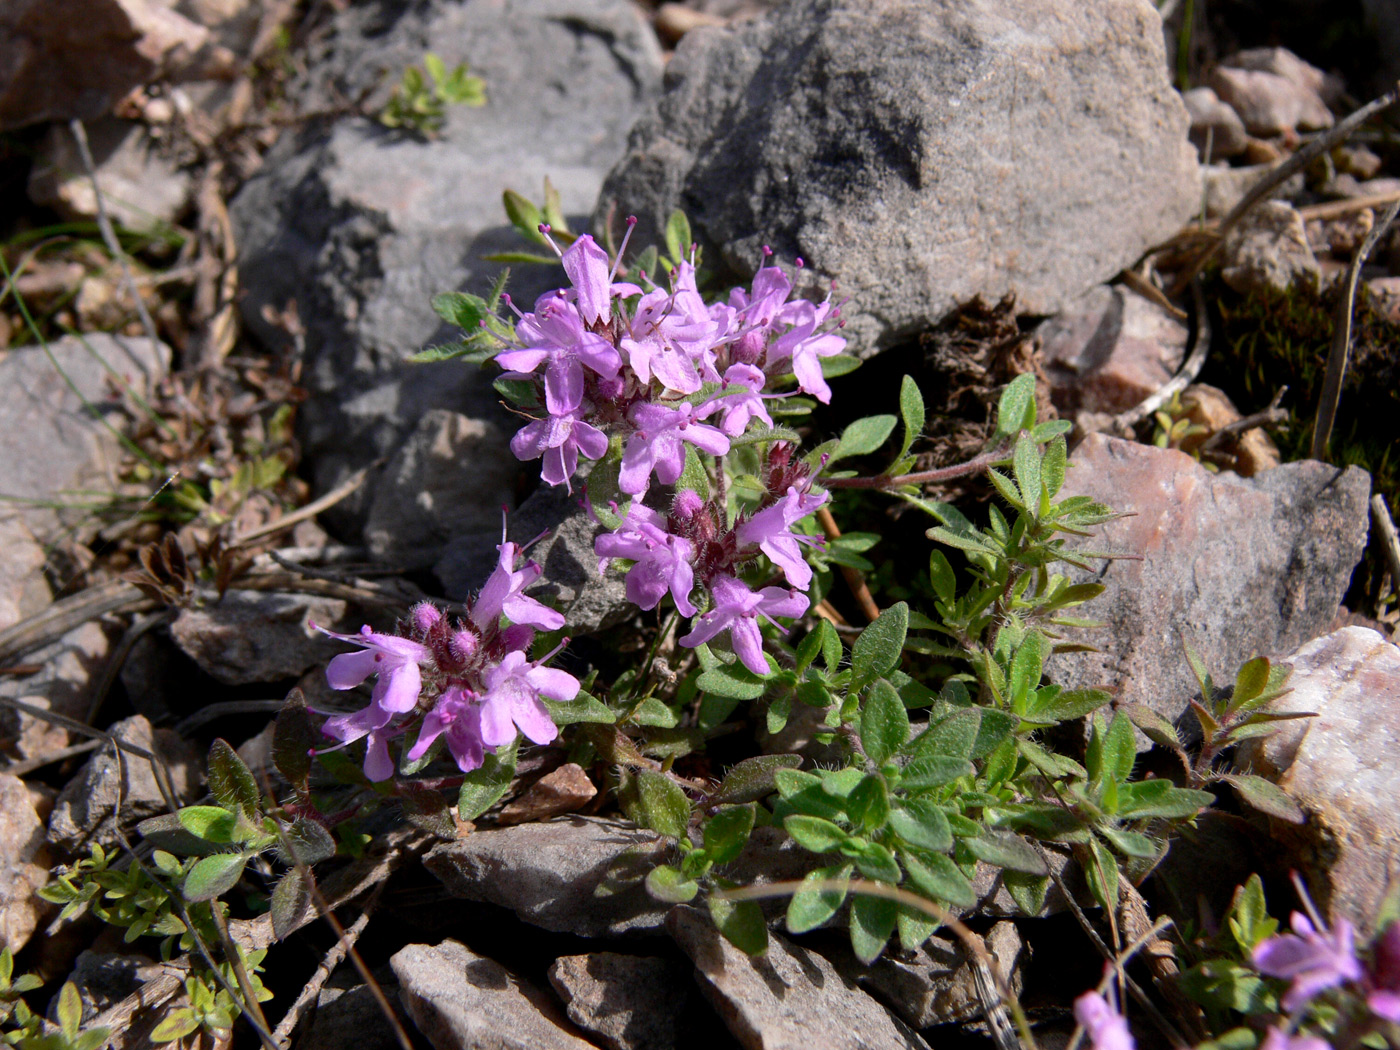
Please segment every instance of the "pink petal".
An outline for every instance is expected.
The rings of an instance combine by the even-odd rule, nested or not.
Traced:
[[[387,673],[382,674],[373,694],[374,701],[384,710],[396,713],[403,713],[413,710],[417,703],[422,683],[421,674],[418,664],[413,662],[405,662]]]
[[[609,258],[589,234],[577,238],[562,254],[561,262],[578,295],[580,311],[587,322],[606,321],[610,319]]]
[[[367,778],[373,782],[380,782],[391,778],[395,770],[394,764],[389,754],[387,740],[382,734],[374,733],[369,737],[364,768]]]
[[[383,656],[375,651],[369,649],[356,652],[339,654],[329,661],[326,672],[328,685],[335,690],[345,690],[360,685],[370,676],[379,671]]]
[[[537,744],[548,744],[558,736],[558,729],[549,717],[547,710],[536,698],[521,699],[515,704],[513,712],[514,720],[527,739]]]
[[[497,747],[507,745],[516,738],[515,726],[511,714],[510,705],[505,698],[492,696],[487,698],[481,707],[481,737],[486,746]]]

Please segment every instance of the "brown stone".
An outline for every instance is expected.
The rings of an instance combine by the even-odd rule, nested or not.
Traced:
[[[1330,111],[1316,92],[1275,73],[1258,70],[1246,70],[1220,67],[1210,76],[1209,85],[1221,99],[1235,110],[1250,133],[1265,136],[1281,135],[1299,130],[1318,130],[1332,126],[1334,119]]]
[[[50,860],[46,844],[45,825],[36,809],[36,800],[18,777],[0,773],[0,947],[17,952],[27,943],[42,918],[53,907],[37,897],[37,891],[49,882]]]
[[[1317,261],[1309,245],[1303,221],[1299,213],[1288,204],[1277,200],[1269,200],[1257,205],[1227,238],[1222,253],[1222,279],[1232,288],[1244,294],[1283,294],[1297,285],[1316,289],[1320,279]]]
[[[501,825],[518,824],[546,819],[579,810],[597,795],[597,789],[582,768],[574,763],[567,763],[538,780],[521,795],[503,807],[499,820]]]

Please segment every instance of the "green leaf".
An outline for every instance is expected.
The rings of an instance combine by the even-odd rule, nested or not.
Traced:
[[[503,194],[503,206],[509,220],[527,239],[543,245],[548,243],[539,228],[543,221],[543,216],[538,207],[522,195],[508,188]]]
[[[743,760],[730,769],[712,798],[713,803],[735,803],[756,802],[777,790],[775,780],[778,770],[796,770],[802,763],[802,756],[793,754],[774,754],[757,756]]]
[[[897,925],[901,946],[905,952],[913,952],[925,943],[942,925],[940,920],[911,905],[900,903],[897,910]]]
[[[668,837],[678,839],[686,838],[691,814],[691,804],[681,787],[664,774],[651,770],[641,770],[636,775],[637,800],[640,819],[639,823]]]
[[[723,936],[740,950],[751,956],[760,956],[766,951],[768,940],[767,924],[760,905],[755,901],[732,901],[711,894],[707,902],[712,919]]]
[[[305,865],[311,865],[335,856],[336,848],[334,838],[323,825],[307,817],[298,817],[282,830],[285,841],[278,847],[286,863],[295,863],[290,851],[295,851],[295,860]]]
[[[738,857],[747,842],[755,822],[756,808],[753,803],[742,805],[722,807],[706,821],[703,831],[703,845],[714,865],[726,864]]]
[[[646,877],[645,886],[648,892],[653,898],[669,903],[684,903],[694,899],[700,887],[695,880],[688,878],[677,869],[668,865],[662,865],[653,869]]]
[[[974,907],[978,899],[971,883],[948,856],[938,853],[925,853],[917,855],[911,851],[900,851],[899,856],[910,883],[921,893],[938,901],[945,902],[959,908]]]
[[[1262,881],[1259,875],[1252,873],[1245,884],[1237,888],[1227,917],[1228,925],[1241,951],[1245,954],[1251,953],[1257,945],[1275,933],[1278,927],[1277,921],[1269,917]]]
[[[1235,685],[1226,713],[1233,713],[1263,693],[1268,686],[1271,667],[1267,658],[1259,657],[1246,662],[1240,669],[1237,675]]]
[[[853,865],[843,866],[833,866],[817,869],[807,875],[789,903],[786,919],[788,930],[794,934],[805,933],[822,925],[832,918],[847,896],[847,889],[825,888],[822,883],[847,883],[853,872]]]
[[[1002,881],[1018,908],[1027,916],[1034,917],[1042,913],[1051,881],[1049,876],[1035,876],[1020,872],[1007,871],[1002,874]]]
[[[217,854],[202,858],[194,863],[186,877],[182,889],[184,895],[188,901],[203,901],[215,899],[235,886],[241,877],[247,858],[241,853]]]
[[[791,693],[784,693],[770,703],[765,714],[765,728],[770,735],[775,735],[781,732],[786,725],[791,712],[793,698]]]
[[[170,1013],[150,1032],[150,1039],[155,1043],[163,1043],[182,1039],[199,1029],[199,1018],[191,1008],[179,1008]]]
[[[79,1034],[82,1018],[82,1004],[81,997],[76,986],[72,981],[68,981],[61,987],[56,1009],[57,1018],[63,1034],[67,1040],[72,1041]]]
[[[1134,725],[1139,729],[1153,742],[1166,747],[1179,750],[1181,746],[1179,737],[1173,725],[1160,714],[1147,705],[1139,703],[1131,703],[1120,706],[1119,710],[1127,715]]]
[[[518,739],[508,746],[487,754],[481,767],[464,775],[459,792],[457,807],[460,818],[465,821],[476,820],[504,796],[515,773],[519,743]]]
[[[1083,717],[1108,704],[1113,699],[1107,691],[1096,689],[1064,690],[1038,706],[1030,705],[1025,716],[1038,722],[1063,722]]]
[[[862,708],[860,724],[860,739],[867,756],[876,766],[881,766],[902,747],[909,737],[910,727],[908,712],[894,687],[886,680],[882,678],[875,681],[871,687]]]
[[[1168,780],[1156,779],[1120,785],[1118,815],[1125,818],[1140,819],[1154,818],[1179,819],[1192,817],[1215,802],[1214,796],[1205,791],[1177,788]]]
[[[1136,746],[1131,720],[1124,712],[1120,711],[1115,713],[1104,739],[1103,752],[1104,771],[1118,781],[1127,781],[1131,776],[1136,760]]]
[[[820,358],[819,362],[823,377],[827,379],[837,378],[849,374],[863,365],[861,360],[851,355],[838,355]]]
[[[560,702],[541,697],[552,721],[558,726],[583,723],[610,724],[616,722],[617,715],[598,699],[590,694],[581,691],[572,702]]]
[[[1210,705],[1213,701],[1214,686],[1210,675],[1202,659],[1183,634],[1182,643],[1186,657],[1201,690],[1201,699],[1203,703]]]
[[[653,696],[644,698],[631,712],[630,721],[637,725],[664,728],[673,728],[679,724],[681,715],[679,711],[669,707],[659,699]]]
[[[909,612],[907,604],[902,601],[884,610],[876,620],[865,628],[855,642],[852,653],[852,689],[858,688],[888,673],[899,664],[907,635]]]
[[[879,449],[889,437],[898,421],[894,415],[878,415],[860,419],[853,422],[844,429],[837,447],[828,460],[828,465],[848,457],[873,453]]]
[[[261,794],[252,773],[230,745],[221,738],[215,738],[208,755],[208,784],[211,792],[221,805],[228,809],[240,807],[249,820],[256,819],[261,803]]]
[[[1023,504],[1033,517],[1038,517],[1042,482],[1041,456],[1035,441],[1028,435],[1023,435],[1016,443],[1013,456],[1013,468]]]
[[[939,550],[933,549],[930,554],[930,582],[939,600],[946,602],[952,602],[956,595],[956,575],[947,557]]]
[[[846,799],[863,780],[865,775],[861,769],[852,767],[820,773],[822,791],[835,798]]]
[[[1118,897],[1118,863],[1106,844],[1096,837],[1091,837],[1089,842],[1090,856],[1084,865],[1085,874],[1092,895],[1102,908],[1111,911],[1117,907]]]
[[[466,293],[450,292],[434,296],[431,302],[432,309],[446,322],[473,334],[480,330],[481,322],[492,316],[492,310],[486,300],[478,296]]]
[[[898,459],[903,457],[909,451],[912,444],[921,434],[926,421],[925,405],[917,383],[909,375],[902,377],[900,393],[900,409],[905,431]]]
[[[1047,493],[1052,499],[1062,487],[1067,467],[1067,447],[1064,435],[1057,435],[1046,444],[1041,464],[1041,474]],[[1038,435],[1037,440],[1042,440]]]
[[[1260,776],[1240,774],[1227,774],[1220,778],[1235,788],[1245,802],[1256,810],[1290,823],[1303,824],[1306,820],[1306,814],[1290,796],[1278,785]]]
[[[942,786],[963,777],[972,775],[976,771],[970,761],[949,756],[929,755],[912,761],[906,765],[900,775],[899,786],[906,790],[924,790]]]
[[[897,922],[898,908],[896,902],[885,898],[861,895],[856,895],[852,903],[850,917],[850,933],[852,947],[858,959],[865,965],[870,965],[880,955],[894,930]]]
[[[285,938],[296,928],[309,907],[311,900],[310,885],[304,877],[302,869],[291,869],[280,879],[273,891],[270,903],[270,912],[274,938],[279,941]]]
[[[1029,842],[1012,832],[989,829],[977,836],[961,839],[962,844],[975,858],[1005,869],[1036,876],[1047,875],[1047,869],[1044,860]]]
[[[1019,724],[1019,719],[1007,712],[983,707],[980,726],[970,757],[975,760],[988,756],[998,748],[1012,739],[1012,735]]]
[[[945,852],[952,848],[954,840],[947,816],[931,799],[909,798],[890,811],[888,822],[890,827],[900,839],[915,847],[936,852]]]
[[[317,744],[317,734],[310,718],[302,692],[298,689],[293,689],[277,716],[274,728],[272,753],[274,765],[286,780],[295,787],[304,789],[311,767],[310,750]]]
[[[689,250],[693,240],[691,228],[686,215],[681,209],[675,209],[668,217],[664,231],[664,236],[669,257],[674,263],[678,264],[689,259]]]
[[[689,490],[695,491],[702,501],[708,501],[711,495],[708,472],[694,445],[686,443],[684,464],[681,474],[676,483],[676,491]]]
[[[1096,829],[1110,845],[1129,858],[1151,860],[1156,858],[1161,851],[1157,842],[1148,836],[1141,833],[1104,826]]]
[[[766,680],[755,675],[740,663],[726,665],[722,664],[701,673],[697,680],[698,688],[708,693],[737,700],[752,700],[761,697],[768,687]]]
[[[1021,712],[1026,709],[1026,698],[1038,685],[1042,675],[1046,646],[1044,638],[1039,631],[1031,630],[1017,649],[1011,663],[1007,685],[1014,711]]]
[[[845,809],[853,824],[858,828],[868,833],[877,831],[884,826],[890,815],[890,801],[887,787],[882,777],[874,774],[864,776],[847,797]]]
[[[218,806],[191,806],[180,809],[176,815],[181,825],[192,834],[207,842],[218,844],[228,844],[232,842],[237,822],[237,814]]]
[[[841,852],[856,861],[857,868],[867,878],[896,885],[903,877],[891,849],[879,843],[860,839],[851,839],[846,843]]]
[[[997,423],[997,435],[1008,437],[1033,426],[1035,422],[1035,376],[1030,373],[1024,373],[1013,380],[1003,392],[998,404]]]
[[[849,837],[846,832],[833,822],[822,818],[803,814],[796,814],[785,818],[783,822],[785,830],[800,846],[814,853],[822,853],[834,850],[844,844]]]
[[[927,729],[909,745],[906,751],[914,759],[936,756],[966,759],[971,756],[982,723],[983,709],[971,708],[955,712]]]

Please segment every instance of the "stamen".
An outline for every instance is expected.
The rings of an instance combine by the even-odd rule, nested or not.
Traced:
[[[543,235],[547,243],[558,257],[562,258],[562,251],[554,240],[551,235],[551,226],[547,223],[541,223],[538,227],[539,232]]]
[[[633,231],[638,222],[637,216],[628,216],[626,220],[627,228],[623,240],[608,276],[608,284],[612,284],[620,266]]]

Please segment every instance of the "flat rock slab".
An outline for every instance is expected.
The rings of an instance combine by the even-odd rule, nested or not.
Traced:
[[[1150,5],[1138,0],[1016,2],[1012,0],[813,0],[782,5],[769,14],[729,29],[697,29],[678,44],[658,109],[635,127],[626,158],[609,174],[594,217],[638,215],[640,243],[648,243],[674,207],[684,208],[699,239],[741,275],[753,273],[767,244],[787,263],[800,256],[818,292],[838,278],[852,351],[865,354],[927,326],[972,297],[1014,294],[1022,312],[1050,314],[1129,264],[1150,245],[1175,233],[1199,202],[1199,177],[1186,109],[1167,80],[1160,21]]]
[[[1305,875],[1311,893],[1334,917],[1345,917],[1363,930],[1371,927],[1384,900],[1400,881],[1400,648],[1364,627],[1347,627],[1301,646],[1286,662],[1293,670],[1287,684],[1291,691],[1271,703],[1274,710],[1317,712],[1316,718],[1284,722],[1273,735],[1245,743],[1236,759],[1238,768],[1273,778],[1302,807],[1308,818],[1303,826],[1271,821],[1274,838],[1286,844]]]
[[[659,89],[662,67],[659,45],[640,8],[629,0],[504,0],[488,3],[444,1],[414,5],[350,4],[333,17],[328,34],[307,56],[311,74],[291,89],[295,102],[306,110],[335,106],[372,89],[384,96],[406,66],[422,64],[426,41],[450,69],[463,62],[485,82],[486,104],[479,108],[449,106],[441,133],[431,140],[356,117],[311,126],[283,137],[229,207],[240,250],[244,321],[271,346],[284,347],[288,338],[263,315],[295,303],[306,330],[303,381],[311,396],[297,414],[308,465],[318,491],[326,491],[375,459],[393,456],[429,409],[444,409],[495,425],[476,436],[447,433],[446,440],[472,446],[471,461],[457,464],[477,485],[471,507],[449,506],[466,482],[457,477],[429,511],[420,502],[434,497],[432,488],[414,490],[409,525],[428,540],[441,528],[499,531],[499,507],[515,501],[515,482],[501,483],[501,464],[515,464],[507,443],[514,430],[485,371],[460,362],[410,366],[405,359],[427,345],[455,337],[431,310],[431,297],[457,288],[484,296],[503,265],[484,256],[530,247],[506,221],[500,198],[507,188],[539,201],[548,176],[572,225],[580,228],[608,169],[622,153],[629,127]],[[559,268],[522,265],[513,269],[510,292],[523,307],[562,282]],[[425,473],[422,441],[392,467],[395,489],[444,480]],[[377,488],[372,480],[331,515],[340,526],[362,527]],[[382,549],[394,524],[381,506],[370,541]],[[428,454],[438,437],[426,434]]]
[[[173,639],[206,673],[228,685],[272,682],[297,676],[340,652],[342,648],[310,627],[310,623],[351,633],[358,628],[344,623],[348,604],[342,600],[320,596],[229,590],[216,604],[182,609],[169,629]]]
[[[1365,545],[1370,477],[1357,467],[1341,469],[1313,461],[1289,463],[1249,479],[1226,473],[1212,475],[1186,454],[1092,434],[1075,450],[1061,496],[1085,494],[1131,516],[1108,523],[1085,546],[1142,558],[1111,561],[1099,572],[1079,575],[1105,583],[1107,591],[1078,612],[1109,624],[1105,629],[1066,632],[1103,651],[1055,656],[1048,668],[1052,680],[1066,688],[1101,687],[1113,690],[1120,701],[1147,704],[1171,722],[1183,715],[1198,688],[1184,654],[1182,639],[1186,637],[1219,681],[1231,681],[1238,666],[1253,655],[1281,656],[1328,629]]]
[[[564,1000],[569,1018],[612,1050],[671,1050],[676,1046],[679,1026],[688,995],[694,991],[687,966],[674,959],[605,952],[561,957],[550,966],[548,974],[551,985]]]
[[[614,936],[633,931],[656,931],[662,924],[667,906],[650,898],[640,880],[669,854],[671,845],[653,833],[624,822],[576,816],[545,822],[477,831],[456,842],[435,847],[425,858],[424,864],[455,896],[509,907],[522,919],[548,930],[586,936]]]
[[[43,916],[54,907],[38,897],[36,892],[49,882],[50,856],[47,848],[44,822],[35,808],[36,798],[19,778],[8,774],[0,774],[0,947],[17,953],[27,943]]]
[[[706,914],[680,905],[667,917],[667,929],[693,962],[702,991],[746,1050],[927,1050],[927,1043],[818,954],[771,933],[766,955],[752,959],[723,938]]]
[[[511,976],[499,963],[476,954],[459,942],[448,940],[436,946],[408,945],[389,960],[400,983],[400,998],[414,1023],[436,1050],[595,1050],[594,1045],[573,1034],[567,1021],[541,991]]]

